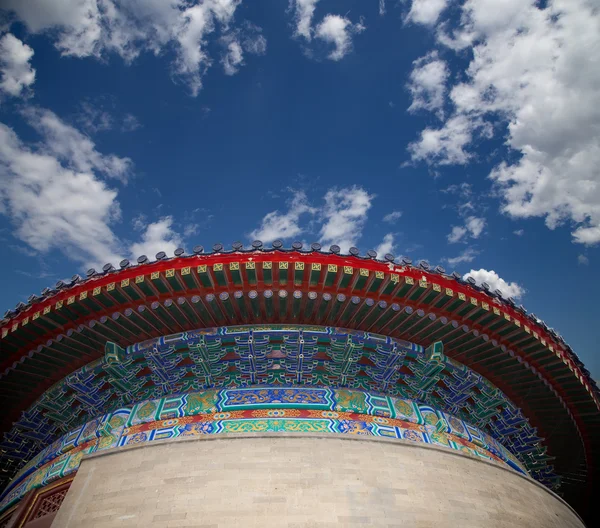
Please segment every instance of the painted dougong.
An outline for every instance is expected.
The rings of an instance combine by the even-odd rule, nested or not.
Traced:
[[[280,452],[314,453],[335,445],[331,475],[352,458],[364,498],[376,493],[368,476],[375,455],[380,467],[393,472],[386,493],[403,488],[384,516],[411,515],[415,526],[424,508],[415,497],[440,496],[436,481],[453,480],[444,490],[449,504],[444,518],[450,527],[454,512],[453,486],[470,474],[468,488],[482,492],[497,478],[490,495],[525,486],[516,503],[471,505],[473,525],[495,526],[496,509],[514,517],[514,526],[583,526],[576,512],[591,519],[589,507],[597,476],[600,414],[599,390],[575,354],[553,330],[510,300],[443,270],[386,255],[382,262],[373,251],[362,257],[354,247],[344,256],[336,245],[325,253],[317,243],[305,251],[298,242],[288,251],[277,241],[267,250],[257,240],[249,250],[236,243],[230,252],[217,244],[209,255],[197,246],[191,256],[178,249],[173,259],[160,252],[152,263],[143,255],[135,266],[124,260],[117,271],[110,265],[42,292],[7,313],[1,323],[0,394],[4,409],[2,416],[0,526],[103,526],[141,526],[211,517],[209,506],[192,511],[187,501],[180,512],[162,510],[158,499],[152,516],[132,498],[126,507],[116,499],[138,486],[136,478],[119,494],[121,466],[171,446],[168,457],[194,449],[194,461],[211,454],[200,478],[191,470],[179,495],[195,494],[193,482],[227,491],[219,476],[238,460],[237,478],[270,472],[257,488],[244,486],[236,492],[237,508],[268,526],[284,526],[281,515],[270,524],[268,509],[243,508],[245,498],[275,493],[264,482],[274,483],[284,468],[275,467]],[[303,513],[298,498],[305,492],[296,484],[281,499],[284,517],[324,523],[335,509],[320,514],[318,504]],[[218,451],[237,439],[254,454],[248,458],[239,448],[211,473]],[[166,494],[176,489],[162,473],[153,474],[150,465],[146,475]],[[350,485],[342,478],[334,480],[334,489],[347,499]],[[311,456],[300,465],[322,472],[324,463]],[[423,460],[417,475],[404,467],[416,459]],[[352,507],[372,511],[367,499],[352,502]],[[222,525],[238,525],[243,520],[229,520],[220,508]],[[300,474],[291,466],[292,478],[278,484],[281,490]],[[380,517],[359,517],[367,524],[378,525]],[[267,451],[274,467],[257,461]],[[93,512],[114,509],[111,520]],[[540,512],[528,511],[527,502],[540,504]],[[430,467],[438,469],[431,481],[426,477]],[[112,485],[90,498],[84,494]],[[104,479],[92,479],[108,468]],[[420,487],[410,499],[416,481]]]

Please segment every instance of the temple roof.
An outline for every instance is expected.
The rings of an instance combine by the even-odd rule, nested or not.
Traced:
[[[7,410],[0,421],[0,431],[6,434],[20,417],[49,387],[79,368],[102,357],[106,340],[125,347],[144,340],[197,328],[245,324],[286,323],[331,326],[378,333],[426,346],[441,339],[447,356],[469,367],[489,380],[517,405],[544,441],[563,483],[561,492],[576,506],[590,487],[600,456],[600,394],[588,371],[563,339],[536,317],[486,285],[480,286],[424,262],[414,266],[408,258],[397,263],[390,254],[380,261],[374,251],[362,256],[352,247],[350,255],[341,255],[336,245],[325,253],[316,243],[306,252],[298,242],[288,251],[277,242],[267,250],[257,241],[249,250],[236,243],[230,252],[217,243],[208,255],[198,246],[191,256],[178,249],[173,259],[160,252],[154,263],[141,256],[136,266],[122,260],[119,271],[108,264],[100,274],[91,269],[85,279],[75,275],[69,283],[62,282],[8,311],[0,324],[0,397]]]

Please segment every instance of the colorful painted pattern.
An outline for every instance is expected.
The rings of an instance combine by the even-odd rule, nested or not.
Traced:
[[[161,398],[168,394],[195,393],[195,412],[209,412],[216,404],[212,399],[217,390],[227,387],[243,388],[258,385],[311,387],[317,400],[320,387],[356,389],[373,393],[378,392],[397,398],[419,401],[472,424],[501,442],[522,464],[533,478],[554,489],[559,483],[541,439],[517,407],[496,387],[483,377],[461,364],[447,358],[439,341],[427,349],[415,344],[372,333],[348,331],[340,328],[312,326],[257,325],[196,330],[167,336],[139,343],[124,349],[107,342],[105,357],[71,374],[50,389],[27,411],[0,445],[8,453],[21,453],[24,464],[58,438],[99,416],[136,402]],[[353,395],[355,409],[360,409],[360,396]],[[171,403],[167,402],[163,411],[167,412]],[[281,407],[298,405],[292,402]]]
[[[30,490],[77,471],[82,458],[86,454],[129,445],[167,439],[226,433],[267,432],[330,433],[362,435],[401,439],[438,445],[504,464],[519,472],[527,474],[526,469],[509,451],[492,437],[461,419],[429,406],[405,399],[350,389],[268,386],[200,391],[144,401],[129,407],[120,408],[74,429],[39,453],[15,478],[2,497],[0,509],[8,507]]]

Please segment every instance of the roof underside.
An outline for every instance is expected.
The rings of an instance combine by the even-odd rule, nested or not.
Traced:
[[[0,354],[0,398],[7,409],[0,422],[0,431],[6,432],[47,389],[73,371],[102,356],[105,341],[113,341],[124,347],[143,340],[196,328],[244,324],[285,323],[336,326],[382,334],[428,346],[434,341],[443,340],[446,355],[464,364],[490,380],[516,404],[545,441],[556,470],[563,480],[562,493],[577,509],[583,510],[581,503],[590,492],[600,456],[600,405],[597,388],[575,355],[552,330],[499,296],[424,265],[417,267],[316,251],[252,250],[179,257],[95,275],[49,291],[10,313],[1,325]]]

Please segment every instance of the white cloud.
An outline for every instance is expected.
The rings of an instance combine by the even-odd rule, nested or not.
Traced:
[[[342,59],[352,49],[352,36],[365,30],[365,26],[361,23],[354,24],[347,18],[336,15],[327,14],[317,27],[315,33],[316,37],[334,45],[334,50],[327,56],[332,60],[337,61]]]
[[[490,137],[492,131],[491,126],[480,119],[476,121],[469,116],[458,114],[448,119],[441,128],[427,128],[421,132],[420,139],[409,144],[408,149],[414,161],[424,161],[430,164],[442,165],[465,164],[472,159],[472,154],[466,150],[473,140],[474,136]]]
[[[465,280],[469,277],[475,278],[476,283],[480,285],[485,282],[489,285],[492,291],[497,289],[501,291],[503,296],[507,298],[511,297],[517,299],[521,298],[525,293],[525,289],[513,281],[509,283],[503,279],[493,270],[478,269],[480,270],[472,270],[463,276]]]
[[[115,103],[112,97],[99,97],[85,100],[80,103],[78,112],[74,115],[74,119],[81,128],[89,134],[93,135],[102,132],[118,129],[122,132],[130,132],[136,130],[142,126],[138,119],[130,113],[120,116],[114,112]]]
[[[452,194],[460,196],[464,200],[468,200],[472,196],[473,192],[471,183],[466,182],[462,182],[459,184],[452,184],[441,191],[445,194]]]
[[[520,230],[515,230],[513,233],[517,236],[523,236],[525,231],[523,230],[525,229],[518,229]]]
[[[354,24],[347,18],[339,15],[327,14],[314,29],[313,24],[314,14],[318,0],[290,0],[290,9],[294,10],[295,29],[294,36],[303,38],[310,42],[313,36],[329,44],[334,44],[334,49],[329,53],[328,58],[335,61],[341,60],[352,48],[352,37],[357,34],[365,30],[365,26],[361,22]],[[380,10],[385,8],[384,4],[380,4]]]
[[[33,147],[22,142],[12,129],[0,122],[0,213],[8,217],[14,226],[13,235],[36,251],[42,253],[59,250],[67,257],[84,265],[98,268],[108,262],[115,264],[128,254],[157,249],[151,257],[159,250],[172,251],[180,244],[181,237],[173,230],[171,216],[147,225],[145,215],[138,215],[133,221],[133,228],[143,232],[142,239],[128,248],[115,234],[112,226],[120,220],[121,212],[116,190],[108,186],[101,178],[102,174],[109,176],[114,166],[114,156],[99,154],[88,138],[72,127],[64,123],[54,113],[38,108],[28,108],[23,112],[42,134],[42,140]],[[60,143],[62,135],[65,143]]]
[[[447,237],[449,243],[455,243],[463,241],[467,235],[472,238],[477,239],[481,234],[485,228],[486,222],[484,218],[472,216],[465,217],[465,223],[464,227],[460,226],[453,226],[451,232]]]
[[[243,30],[238,30],[230,32],[222,39],[226,49],[221,61],[224,68],[224,72],[228,75],[235,75],[239,70],[240,66],[244,65],[244,51],[257,55],[261,55],[266,53],[267,42],[265,38],[261,33],[261,28],[251,24],[245,24]]]
[[[472,158],[468,148],[486,124],[499,122],[507,127],[506,146],[512,151],[509,159],[497,164],[490,174],[503,201],[501,211],[515,218],[543,217],[550,230],[568,221],[577,224],[572,233],[575,242],[592,245],[600,242],[600,109],[600,71],[596,58],[600,53],[600,12],[593,0],[549,0],[546,4],[533,0],[512,0],[501,3],[493,0],[467,0],[462,6],[461,25],[452,32],[447,23],[439,34],[440,42],[456,49],[466,49],[472,58],[450,91],[454,112],[439,130],[426,128],[421,139],[409,147],[414,160],[424,160],[430,163],[466,163]],[[458,122],[460,139],[452,140],[451,133]]]
[[[411,9],[407,16],[407,20],[418,24],[429,25],[435,24],[438,20],[440,15],[446,8],[448,6],[449,0],[412,0]]]
[[[265,55],[267,48],[267,40],[262,34],[262,29],[257,26],[250,24],[246,24],[242,42],[243,42],[243,48],[248,52],[257,55]]]
[[[120,211],[116,192],[91,173],[65,167],[56,157],[42,149],[35,151],[23,144],[11,128],[0,123],[0,200],[2,204],[0,210],[10,218],[15,228],[14,235],[34,249],[43,253],[52,250],[60,250],[72,259],[92,265],[101,265],[108,261],[117,263],[120,243],[109,225],[120,219]]]
[[[320,234],[321,242],[325,244],[338,244],[342,251],[346,251],[357,242],[361,235],[374,195],[370,195],[361,187],[354,186],[347,188],[332,188],[325,194],[325,204],[323,211],[324,222]]]
[[[299,236],[304,232],[304,228],[300,226],[300,220],[303,215],[311,215],[315,213],[315,209],[309,205],[305,192],[299,191],[295,191],[291,200],[287,212],[283,213],[277,210],[270,212],[262,219],[260,227],[250,233],[250,237],[260,240],[267,243],[277,239],[288,239]]]
[[[228,75],[233,75],[238,72],[239,66],[243,64],[243,52],[241,44],[237,40],[233,40],[228,43],[226,53],[223,58],[222,61],[225,73]]]
[[[386,11],[386,9],[385,0],[379,0],[379,14],[381,15],[385,15]]]
[[[457,226],[453,226],[451,232],[447,237],[449,243],[456,243],[462,241],[465,235],[467,235],[467,230],[465,227]]]
[[[177,74],[185,80],[189,86],[193,96],[197,95],[202,85],[202,76],[211,63],[207,50],[206,36],[215,30],[215,20],[226,27],[232,19],[240,0],[210,0],[200,4],[192,5],[183,10],[176,33],[176,39],[179,45],[178,55],[175,65]]]
[[[55,47],[64,55],[78,57],[94,57],[103,59],[113,52],[129,63],[141,53],[148,51],[157,55],[170,48],[174,48],[176,57],[172,65],[174,76],[186,83],[193,96],[197,95],[202,86],[202,77],[212,63],[208,50],[208,37],[218,29],[223,34],[227,34],[240,0],[206,0],[195,4],[186,0],[131,0],[127,2],[112,0],[63,0],[59,2],[47,2],[43,0],[5,0],[3,8],[14,12],[18,20],[22,21],[33,34],[46,33],[53,39]],[[258,44],[264,46],[264,36]]]
[[[93,56],[99,58],[108,53],[113,52],[118,54],[128,61],[133,60],[148,41],[154,41],[152,48],[155,50],[167,40],[165,25],[173,21],[178,2],[161,2],[157,0],[150,0],[146,2],[135,2],[135,7],[121,5],[113,0],[62,0],[58,2],[47,2],[43,0],[30,0],[26,2],[19,0],[4,0],[3,7],[7,10],[12,10],[32,33],[50,33],[54,41],[55,46],[64,56],[85,57]]]
[[[467,262],[472,262],[479,253],[479,252],[471,248],[466,248],[462,253],[455,257],[443,259],[451,266],[455,266],[460,263]]]
[[[308,201],[306,194],[302,191],[295,191],[285,211],[276,210],[268,213],[262,220],[260,226],[249,234],[250,238],[258,239],[266,243],[278,239],[289,239],[306,234],[320,224],[319,235],[322,244],[337,244],[345,252],[358,241],[367,218],[367,214],[374,196],[369,194],[361,187],[355,186],[346,188],[331,188],[325,193],[323,206],[313,208]],[[393,234],[388,234],[384,239],[383,243],[393,243]],[[309,217],[310,222],[305,225],[301,224],[302,218]]]
[[[399,219],[400,219],[402,215],[402,211],[393,211],[383,217],[383,221],[388,223],[393,224]]]
[[[586,255],[580,254],[579,254],[577,258],[579,266],[580,265],[589,265],[589,259]]]
[[[377,253],[379,258],[381,258],[389,253],[393,254],[395,250],[394,233],[387,233],[384,237],[382,242],[378,245],[376,249],[375,249]]]
[[[32,68],[30,61],[34,54],[33,49],[11,34],[7,32],[0,40],[0,72],[1,76],[0,85],[0,91],[12,96],[19,96],[35,82],[36,70]]]
[[[132,220],[132,226],[135,231],[141,231],[145,229],[147,224],[147,218],[145,214],[143,213],[138,213]]]
[[[186,239],[197,234],[200,228],[200,224],[194,223],[190,224],[186,224],[184,228],[183,235]]]
[[[295,8],[295,20],[296,24],[295,35],[303,37],[310,41],[312,37],[312,20],[318,0],[290,0],[290,8],[293,4]]]
[[[48,154],[55,156],[69,167],[77,171],[86,173],[95,170],[110,177],[117,178],[125,182],[131,172],[132,162],[129,158],[112,155],[102,155],[96,149],[93,141],[73,127],[63,122],[51,111],[35,107],[29,107],[24,110],[23,114],[31,126],[44,137],[43,148]]]
[[[130,252],[132,258],[136,258],[142,255],[146,255],[150,259],[154,259],[156,254],[162,251],[166,252],[168,256],[172,256],[175,250],[183,244],[180,235],[173,230],[173,218],[170,216],[166,216],[153,223],[146,225],[140,241],[131,245]]]
[[[468,230],[473,238],[479,238],[482,232],[485,227],[486,223],[484,218],[475,217],[471,216],[466,219],[466,226]]]
[[[34,257],[38,255],[37,251],[28,248],[23,246],[11,244],[9,248],[25,256],[32,257]]]
[[[446,84],[449,74],[449,70],[445,61],[439,59],[437,52],[433,51],[413,62],[413,69],[410,74],[408,88],[412,97],[412,102],[408,110],[410,112],[415,112],[422,109],[429,111],[434,111],[441,118],[443,118],[444,97],[446,90]]]

